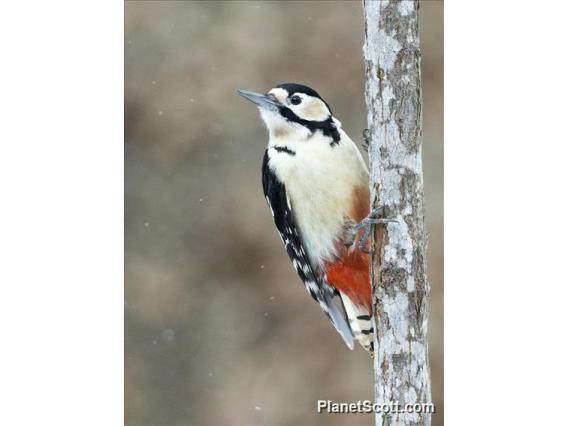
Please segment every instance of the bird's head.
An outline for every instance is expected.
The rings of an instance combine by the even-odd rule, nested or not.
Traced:
[[[319,130],[337,142],[340,137],[338,131],[340,125],[339,121],[333,118],[332,113],[328,105],[316,91],[305,85],[293,83],[285,83],[277,86],[264,94],[243,90],[238,90],[239,94],[255,104],[259,109],[262,118],[268,129],[271,136],[275,138],[287,137],[298,132],[311,135]]]

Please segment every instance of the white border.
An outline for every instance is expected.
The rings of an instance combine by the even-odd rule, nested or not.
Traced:
[[[566,161],[568,157],[566,59],[566,3],[557,1],[539,3],[523,1],[471,2],[447,1],[445,5],[445,220],[445,284],[445,418],[448,425],[510,425],[561,424],[566,397],[567,366],[566,335],[568,294],[565,267],[567,255]]]
[[[1,187],[0,246],[2,294],[0,298],[2,419],[3,424],[111,425],[123,423],[123,18],[123,3],[119,1],[78,2],[74,1],[27,1],[3,3],[0,26],[2,51],[0,108],[1,126],[0,183]]]

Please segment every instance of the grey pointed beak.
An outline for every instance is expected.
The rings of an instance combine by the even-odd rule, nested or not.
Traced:
[[[237,91],[238,94],[252,102],[259,107],[276,112],[282,106],[273,95],[256,93],[251,91],[239,89]]]

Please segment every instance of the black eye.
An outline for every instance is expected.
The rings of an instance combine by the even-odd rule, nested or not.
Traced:
[[[290,101],[293,105],[297,105],[301,103],[301,97],[297,95],[295,95],[291,97]]]

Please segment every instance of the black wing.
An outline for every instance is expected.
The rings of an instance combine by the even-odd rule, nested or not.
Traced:
[[[333,301],[336,292],[316,275],[305,252],[302,241],[294,220],[291,203],[284,185],[270,168],[268,150],[265,151],[262,169],[262,176],[264,193],[278,231],[282,239],[288,254],[296,270],[310,295],[317,301],[345,342],[352,349],[353,347],[353,335],[344,314],[340,311]]]

